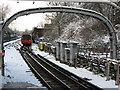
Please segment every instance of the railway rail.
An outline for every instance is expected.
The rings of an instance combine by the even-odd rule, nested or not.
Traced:
[[[50,90],[102,90],[102,89],[92,84],[81,78],[77,76],[72,73],[68,72],[70,71],[65,70],[62,68],[56,65],[43,57],[42,56],[33,54],[30,50],[29,52],[26,48],[21,49],[23,50],[20,49],[20,52],[23,57],[27,63],[30,67],[37,77],[43,84],[44,85]]]

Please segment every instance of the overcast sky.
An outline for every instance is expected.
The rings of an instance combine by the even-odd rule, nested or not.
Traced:
[[[46,14],[40,13],[38,14],[33,14],[25,16],[22,16],[13,21],[11,25],[10,23],[10,27],[11,27],[20,31],[23,31],[27,29],[30,30],[35,26],[38,26],[38,24],[46,22],[44,20],[44,15]],[[9,17],[16,13],[16,12],[27,9],[32,8],[39,7],[43,7],[47,6],[47,2],[39,1],[35,1],[34,5],[33,2],[34,1],[19,1],[19,3],[17,3],[17,0],[15,1],[5,1],[1,0],[3,1],[0,0],[0,4],[4,3],[5,4],[9,5],[10,11],[9,15],[7,16]]]

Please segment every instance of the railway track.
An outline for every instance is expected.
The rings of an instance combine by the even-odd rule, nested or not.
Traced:
[[[51,62],[39,55],[36,55],[29,51],[25,49],[24,50],[20,50],[20,52],[23,57],[32,70],[40,81],[42,81],[43,85],[44,85],[50,90],[102,90],[102,89],[90,83],[89,83],[83,79],[67,71]]]

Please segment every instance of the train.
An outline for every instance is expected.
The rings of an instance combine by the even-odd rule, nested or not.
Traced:
[[[21,38],[21,42],[24,48],[25,47],[29,47],[27,48],[31,47],[32,41],[32,36],[29,34],[23,34]]]
[[[22,47],[32,48],[31,47],[32,43],[37,43],[39,40],[43,35],[43,30],[45,29],[41,28],[34,27],[31,33],[32,34],[24,33],[21,38],[21,42],[23,46]]]

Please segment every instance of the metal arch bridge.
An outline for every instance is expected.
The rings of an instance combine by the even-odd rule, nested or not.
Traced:
[[[113,26],[109,19],[108,19],[103,15],[95,11],[81,8],[65,7],[41,7],[39,8],[35,8],[23,10],[16,13],[12,16],[6,20],[2,27],[2,33],[4,32],[5,28],[9,26],[9,25],[12,21],[17,19],[18,17],[31,14],[38,13],[54,12],[60,12],[71,13],[80,14],[93,17],[99,19],[100,21],[104,21],[103,22],[107,27],[109,32],[110,40],[110,55],[112,59],[117,59],[117,40],[115,31]]]

